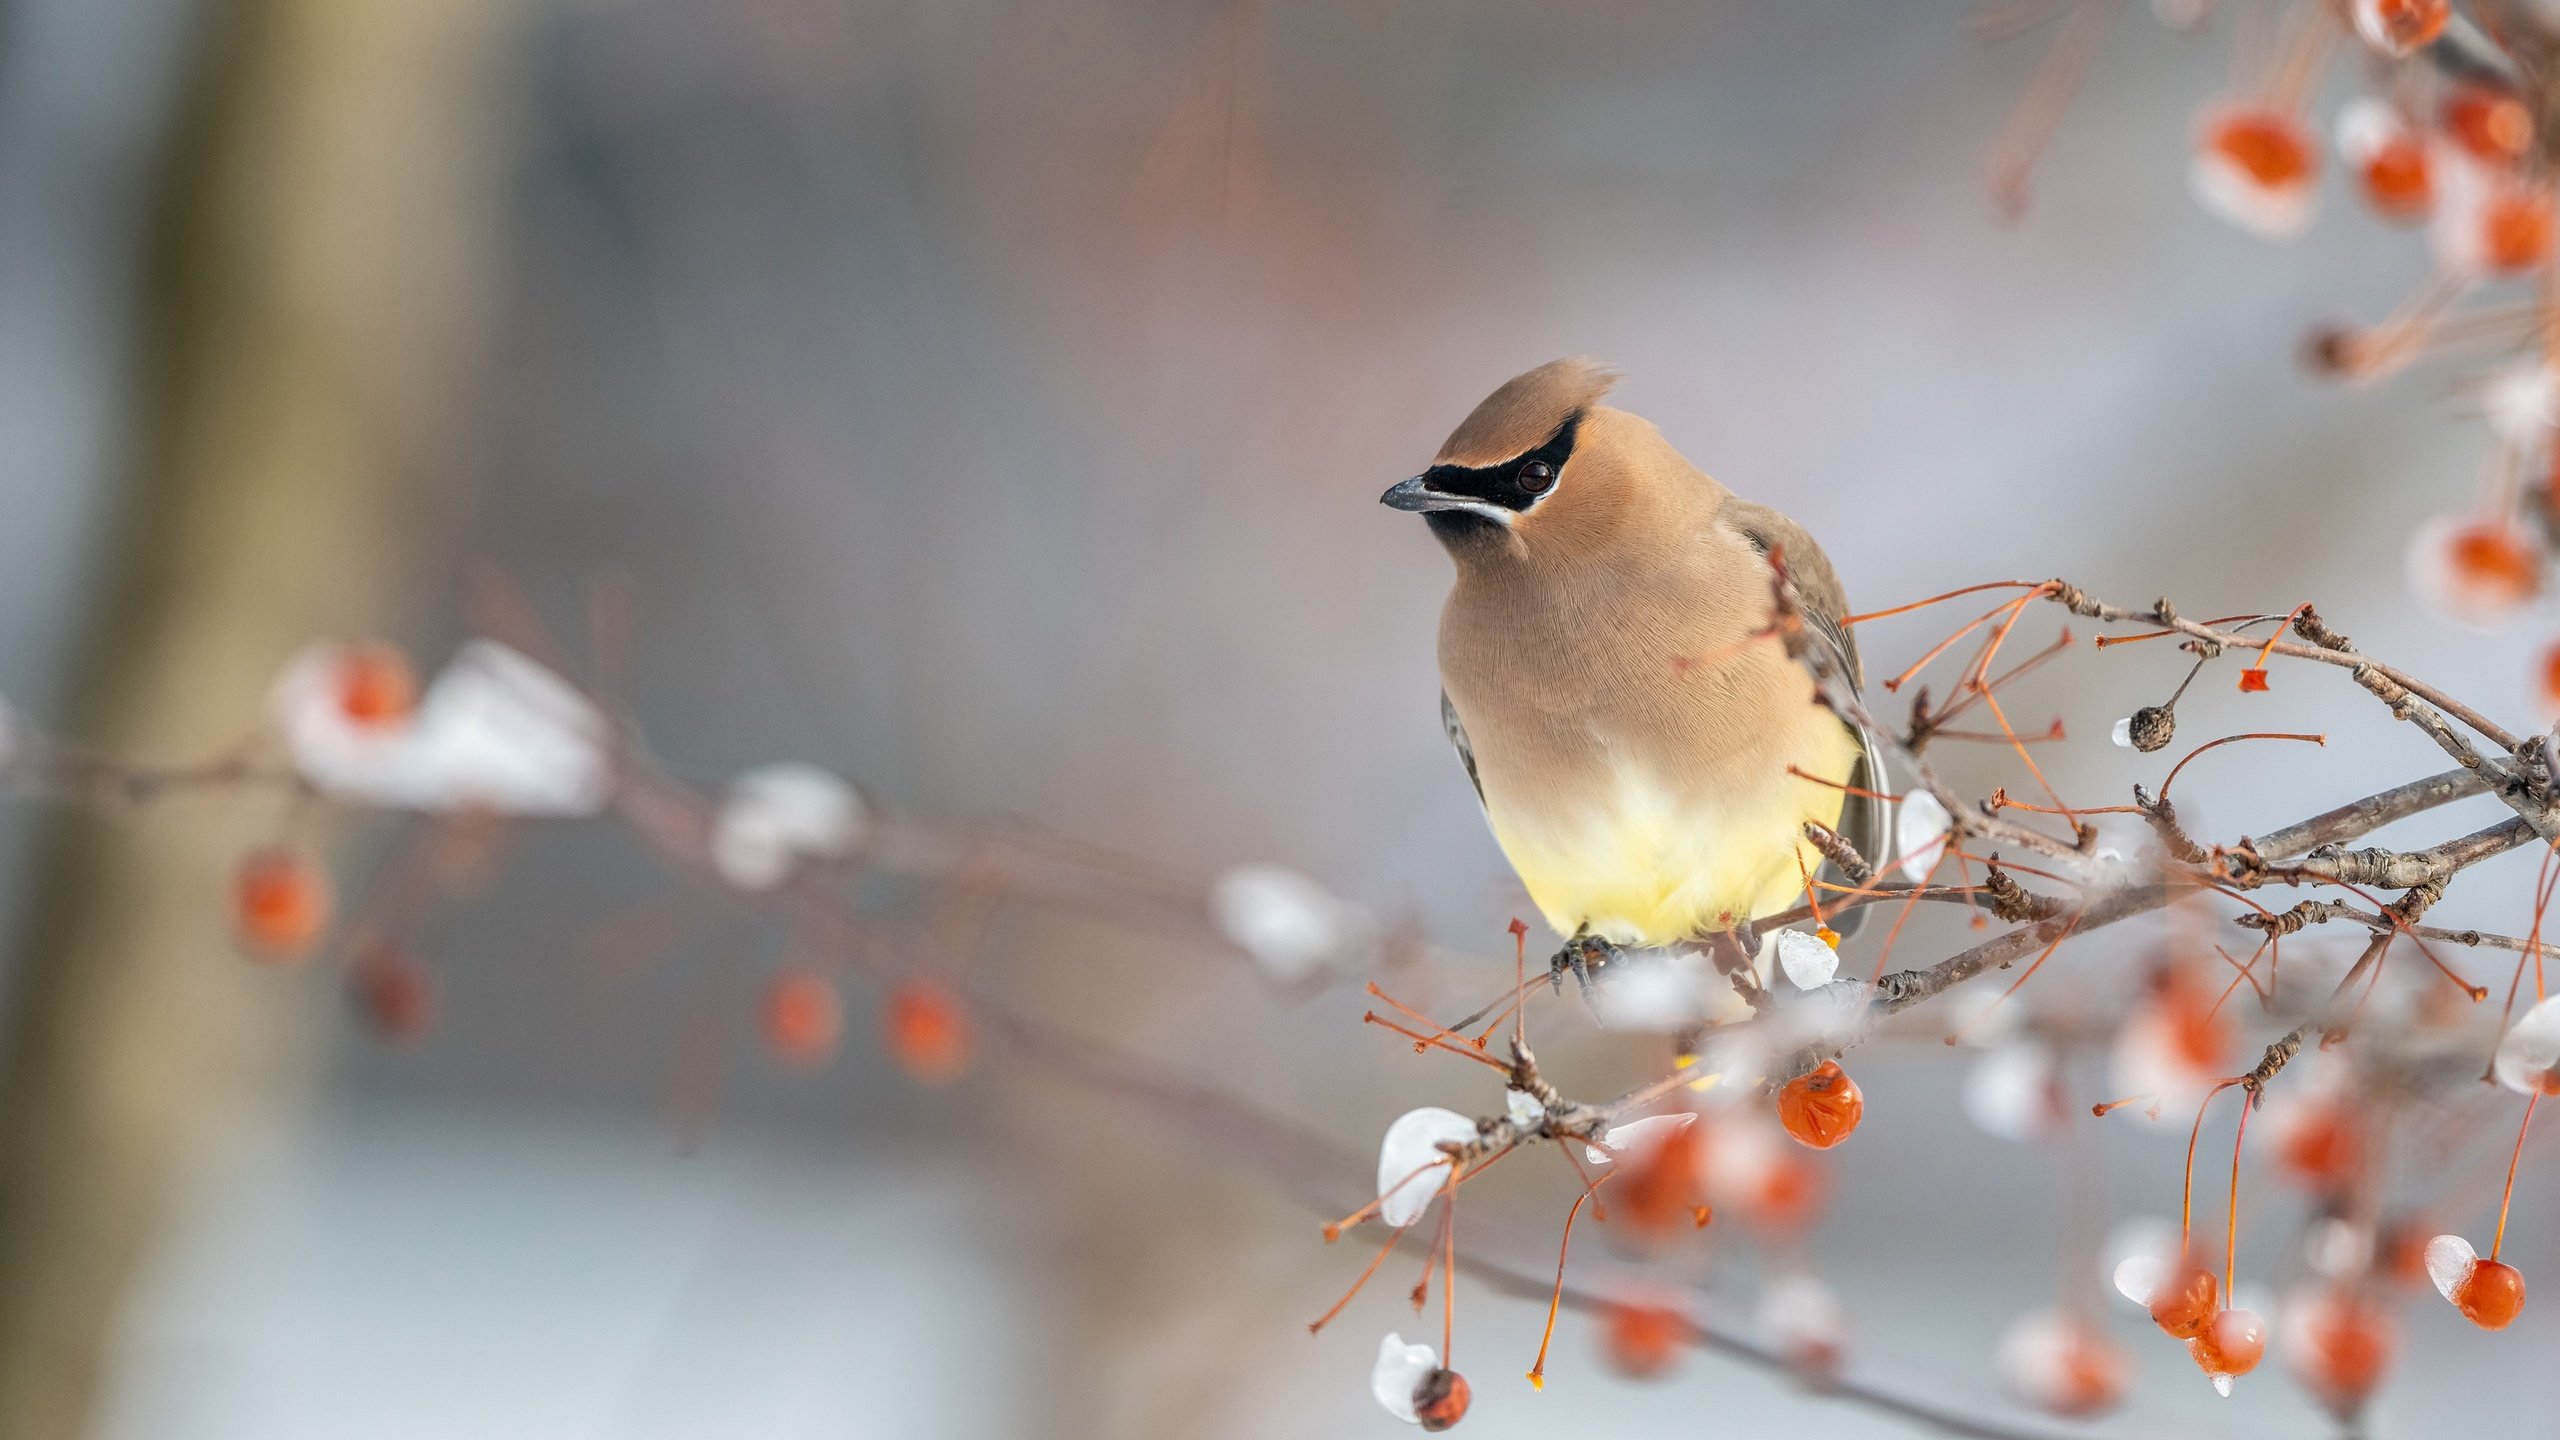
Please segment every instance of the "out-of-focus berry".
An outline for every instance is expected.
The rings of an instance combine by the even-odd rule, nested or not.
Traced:
[[[2467,154],[2476,159],[2497,164],[2511,163],[2523,157],[2532,146],[2534,126],[2531,114],[2521,100],[2506,91],[2478,86],[2464,86],[2447,95],[2439,107],[2439,122],[2445,135]]]
[[[2352,0],[2351,11],[2357,33],[2376,51],[2396,59],[2432,42],[2442,34],[2450,15],[2450,0]]]
[[[1603,1353],[1610,1366],[1625,1377],[1641,1379],[1654,1378],[1666,1373],[1681,1354],[1689,1325],[1678,1311],[1662,1304],[1625,1303],[1609,1305],[1604,1318]]]
[[[2445,618],[2476,625],[2495,625],[2511,618],[2534,599],[2541,585],[2542,556],[2521,527],[2502,517],[2487,518],[2445,514],[2422,524],[2412,536],[2408,562],[2410,586],[2421,603]]]
[[[360,1019],[377,1039],[388,1045],[405,1046],[421,1041],[434,1026],[438,1008],[434,977],[424,964],[402,946],[387,943],[372,947],[349,969],[348,996]]]
[[[2387,1308],[2347,1287],[2324,1286],[2295,1298],[2283,1308],[2284,1346],[2288,1361],[2305,1386],[2333,1406],[2351,1409],[2369,1397],[2389,1367],[2396,1345],[2396,1327]]]
[[[332,909],[331,887],[325,872],[310,856],[288,847],[273,846],[254,850],[242,859],[234,878],[234,927],[242,947],[254,958],[285,965],[305,958],[328,927]]]
[[[2270,107],[2243,104],[2209,112],[2202,126],[2190,172],[2192,189],[2205,208],[2242,228],[2267,238],[2287,238],[2300,232],[2313,217],[2318,169],[2318,148],[2309,131],[2295,117]]]
[[[1756,1321],[1790,1362],[1800,1370],[1817,1374],[1832,1371],[1838,1364],[1847,1339],[1847,1312],[1833,1291],[1821,1281],[1804,1273],[1790,1273],[1774,1279],[1764,1289],[1756,1309]]]
[[[841,1000],[836,987],[824,977],[805,968],[793,967],[776,975],[767,990],[762,1011],[763,1036],[769,1049],[780,1059],[797,1066],[812,1067],[823,1063],[834,1055],[842,1033],[843,1019]]]
[[[2041,1310],[2021,1317],[2005,1331],[1996,1351],[1996,1369],[2007,1388],[2025,1402],[2049,1414],[2067,1418],[2088,1418],[2114,1409],[2123,1399],[2128,1373],[2126,1357],[2101,1328],[2060,1310]]]
[[[911,1078],[929,1085],[947,1084],[959,1078],[968,1067],[973,1047],[973,1030],[965,1007],[949,990],[928,980],[907,980],[891,988],[883,1002],[884,1045],[891,1057]]]
[[[415,709],[418,691],[417,675],[406,653],[397,647],[376,641],[343,646],[336,654],[336,694],[339,708],[352,723],[364,727],[385,727],[405,722]]]
[[[2554,213],[2551,195],[2541,186],[2519,182],[2496,184],[2483,200],[2477,218],[2479,259],[2485,269],[2495,275],[2516,275],[2538,268],[2551,253],[2554,237]]]

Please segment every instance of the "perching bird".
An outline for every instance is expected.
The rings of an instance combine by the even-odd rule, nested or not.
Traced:
[[[1389,488],[1381,503],[1423,515],[1456,564],[1438,635],[1443,719],[1503,851],[1550,926],[1604,956],[1607,945],[1662,946],[1731,930],[1800,902],[1825,859],[1802,833],[1807,820],[1834,827],[1874,865],[1885,863],[1887,805],[1838,787],[1877,790],[1884,769],[1875,741],[1819,702],[1811,672],[1766,632],[1774,611],[1771,556],[1780,556],[1813,644],[1826,646],[1853,684],[1861,677],[1842,587],[1822,549],[1785,514],[1739,498],[1693,466],[1646,420],[1600,403],[1616,375],[1586,358],[1545,364],[1502,385],[1457,427],[1426,472]]]

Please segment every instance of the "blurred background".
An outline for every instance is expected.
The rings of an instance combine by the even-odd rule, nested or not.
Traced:
[[[1802,518],[1869,608],[1976,581],[2062,574],[2126,604],[2172,594],[2190,615],[2318,603],[2341,629],[2499,716],[2529,715],[2527,637],[2448,630],[2413,610],[2399,575],[2409,528],[2471,493],[2488,447],[2426,377],[2356,393],[2304,378],[2292,355],[2314,321],[2378,317],[2426,271],[2420,247],[2341,204],[2295,246],[2267,247],[2198,213],[2183,183],[2191,114],[2229,81],[2225,46],[2127,13],[2044,162],[2022,224],[1997,223],[1980,173],[2043,41],[1983,50],[1959,2],[1528,0],[4,0],[0,49],[0,688],[30,723],[127,755],[211,754],[253,723],[277,667],[312,635],[388,633],[431,661],[466,631],[465,577],[494,567],[570,638],[598,576],[633,580],[631,707],[673,769],[710,779],[780,757],[841,768],[887,804],[964,818],[1020,817],[1196,877],[1268,858],[1484,960],[1419,976],[1418,1001],[1469,1005],[1504,982],[1512,884],[1438,730],[1431,642],[1448,565],[1423,528],[1374,504],[1499,380],[1560,353],[1595,353],[1627,371],[1618,395],[1729,486]],[[1365,1260],[1263,1176],[995,1053],[956,1089],[918,1093],[877,1057],[863,1013],[834,1065],[802,1074],[765,1059],[746,1015],[785,938],[749,914],[683,893],[626,837],[593,825],[532,830],[487,898],[425,927],[442,1009],[423,1044],[386,1051],[342,1010],[335,972],[246,966],[221,923],[229,859],[279,826],[277,806],[215,793],[92,817],[15,805],[4,831],[15,931],[0,1120],[0,1430],[133,1440],[1393,1435],[1366,1388],[1378,1334],[1410,1317],[1395,1270],[1318,1339],[1304,1331]],[[2178,1144],[2128,1125],[2051,1154],[1970,1131],[1935,1040],[1862,1061],[1869,1124],[1833,1162],[1833,1207],[1800,1256],[1849,1300],[1860,1354],[1996,1415],[1992,1339],[2064,1283],[2067,1174],[2101,1164],[2123,1211],[2175,1214]],[[1490,1088],[1358,1025],[1358,994],[1281,995],[1233,957],[1086,918],[1002,913],[969,963],[977,984],[1307,1125],[1357,1155],[1414,1104],[1490,1109]],[[1460,1287],[1472,1434],[1897,1435],[1896,1423],[1710,1357],[1651,1387],[1611,1378],[1570,1316],[1542,1395],[1521,1386],[1544,1307]],[[2187,782],[2194,829],[2248,834],[2442,764],[2333,677],[2279,673],[2276,707],[2199,694],[2184,730],[2323,729],[2329,746],[2241,752]],[[2553,1311],[2485,1336],[2428,1300],[2375,1431],[2434,1434],[2556,1413]],[[2068,794],[2099,795],[2160,769],[2098,738],[2182,673],[2173,656],[2080,654],[2018,702],[2079,737],[2040,756]],[[2147,1326],[2122,1325],[2144,1368],[2133,1407],[2094,1434],[2323,1435],[2331,1427],[2275,1370],[2224,1403]],[[1577,1092],[1603,1094],[1654,1064],[1559,1004],[1535,1018]],[[2464,882],[2431,919],[2519,931],[2530,864],[2513,855]],[[1546,1251],[1570,1193],[1560,1168],[1488,1181],[1484,1205]],[[597,927],[674,898],[667,953],[599,976]],[[2028,996],[2103,995],[2147,940],[2131,930],[2074,956]],[[2548,1272],[2551,1167],[2528,1151],[2514,1261]],[[346,893],[384,862],[387,823],[331,828]],[[2270,1270],[2300,1211],[2269,1186],[2242,1235]],[[1939,633],[1925,616],[1866,636],[1870,667],[1897,670]],[[1665,1280],[1745,1296],[1761,1261],[1744,1253]],[[2478,800],[2384,840],[2436,839],[2496,811]],[[1932,916],[1901,953],[1934,959],[1967,933]],[[2007,773],[1984,752],[1952,762],[1982,790]]]

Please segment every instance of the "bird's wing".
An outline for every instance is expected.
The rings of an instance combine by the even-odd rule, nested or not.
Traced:
[[[1841,620],[1849,612],[1843,587],[1827,556],[1799,524],[1768,507],[1736,499],[1727,502],[1726,511],[1746,540],[1763,554],[1780,551],[1799,600],[1804,620],[1817,642],[1826,645],[1856,692],[1862,686],[1863,674],[1855,639]],[[1891,858],[1890,802],[1876,797],[1890,792],[1883,751],[1876,735],[1843,719],[1862,751],[1846,782],[1852,788],[1844,801],[1838,831],[1870,864],[1881,870]],[[1832,923],[1843,934],[1853,931],[1866,911],[1863,907],[1845,912]]]
[[[1440,698],[1440,710],[1445,733],[1462,764],[1479,800],[1480,806],[1484,804],[1483,788],[1471,744],[1452,703],[1444,690]]]

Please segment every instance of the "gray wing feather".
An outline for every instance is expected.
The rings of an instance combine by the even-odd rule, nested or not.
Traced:
[[[1452,703],[1444,690],[1440,698],[1440,711],[1445,733],[1462,764],[1479,800],[1480,806],[1484,804],[1483,788],[1471,744]]]
[[[1808,626],[1818,642],[1825,644],[1856,693],[1862,685],[1863,675],[1855,640],[1840,620],[1847,612],[1845,593],[1830,562],[1808,533],[1786,516],[1766,507],[1736,500],[1727,505],[1745,539],[1764,555],[1775,549],[1782,550]],[[1872,865],[1880,870],[1891,861],[1891,802],[1852,792],[1845,798],[1838,828],[1841,835]],[[1862,751],[1846,782],[1855,789],[1889,795],[1890,779],[1878,736],[1843,718]],[[1853,933],[1867,912],[1863,906],[1840,915],[1832,924],[1842,934]]]

